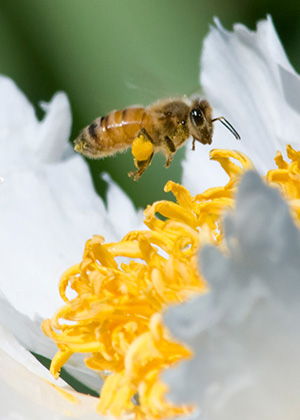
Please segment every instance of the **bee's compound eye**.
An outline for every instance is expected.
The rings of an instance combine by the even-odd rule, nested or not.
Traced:
[[[204,116],[202,111],[200,110],[202,109],[193,108],[190,113],[190,117],[193,123],[197,126],[201,126],[203,124],[204,120]]]

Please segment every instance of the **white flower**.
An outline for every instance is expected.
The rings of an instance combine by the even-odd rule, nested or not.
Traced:
[[[300,359],[299,355],[300,341],[299,325],[300,319],[300,262],[300,232],[293,222],[286,204],[276,191],[264,185],[255,173],[250,172],[244,176],[238,191],[236,210],[225,217],[225,242],[228,246],[229,254],[225,255],[213,247],[203,248],[200,257],[200,268],[210,286],[210,292],[182,306],[171,309],[166,316],[167,323],[174,335],[190,345],[195,353],[194,359],[181,365],[166,375],[175,400],[196,403],[199,409],[196,417],[205,420],[254,420],[281,419],[298,420],[300,410]],[[258,23],[257,32],[252,32],[240,25],[235,25],[233,33],[225,31],[217,20],[205,42],[202,60],[202,81],[206,95],[219,113],[223,113],[243,136],[240,144],[233,144],[234,140],[221,128],[216,126],[215,147],[236,148],[245,152],[253,161],[261,174],[265,174],[273,165],[272,161],[278,149],[284,153],[286,144],[291,143],[299,151],[300,137],[300,79],[289,63],[279,41],[270,18]],[[211,169],[213,164],[207,164],[206,152],[201,148],[201,160],[208,175],[204,177],[202,171],[196,172],[196,156],[189,152],[185,164],[184,180],[195,192],[205,186],[218,183],[221,173],[214,163],[215,172]]]
[[[101,234],[109,241],[118,240],[129,231],[140,228],[142,213],[136,212],[131,202],[121,190],[109,180],[108,206],[95,194],[88,169],[82,158],[74,153],[68,143],[71,121],[69,105],[66,97],[62,92],[55,95],[50,104],[43,104],[46,115],[43,121],[38,121],[32,107],[14,84],[8,78],[0,77],[0,181],[0,228],[1,234],[0,295],[0,388],[4,401],[0,409],[1,418],[60,419],[75,412],[81,418],[94,418],[94,398],[73,395],[83,401],[76,408],[61,396],[45,379],[53,382],[48,373],[27,351],[32,351],[51,358],[57,350],[42,333],[40,327],[42,320],[51,317],[61,303],[57,288],[58,279],[66,268],[81,260],[85,241],[94,234]],[[207,98],[213,105],[216,116],[224,114],[242,135],[242,141],[238,144],[223,127],[216,125],[213,147],[236,148],[246,152],[262,173],[271,167],[275,151],[286,143],[299,144],[300,120],[299,78],[290,66],[269,18],[259,24],[257,34],[237,25],[233,34],[228,33],[217,23],[206,40],[202,61],[202,82]],[[255,212],[249,215],[249,208],[237,208],[237,215],[227,218],[233,224],[226,229],[230,237],[231,257],[225,258],[214,250],[208,250],[202,268],[215,289],[201,301],[201,305],[208,305],[200,327],[194,324],[194,315],[188,316],[186,322],[195,332],[193,337],[197,351],[199,330],[214,335],[213,327],[226,318],[228,305],[229,320],[235,327],[246,318],[245,307],[250,317],[252,307],[261,297],[267,301],[266,314],[273,316],[269,333],[273,338],[274,322],[284,304],[291,301],[288,294],[281,302],[279,293],[265,286],[265,271],[252,287],[252,269],[257,267],[257,258],[267,253],[274,240],[276,255],[282,263],[280,268],[290,282],[293,274],[286,274],[283,249],[276,245],[283,234],[296,238],[298,234],[287,215],[286,209],[275,193],[269,191],[252,174],[241,189],[240,195],[244,201],[246,193],[253,198]],[[262,371],[253,363],[253,373],[240,377],[235,375],[238,368],[231,359],[235,355],[240,357],[239,363],[243,363],[247,354],[231,351],[231,341],[237,341],[237,337],[229,329],[223,343],[233,371],[220,368],[217,360],[209,359],[210,353],[195,358],[195,370],[201,381],[202,392],[188,395],[201,404],[207,418],[215,418],[219,409],[234,420],[234,413],[230,411],[233,392],[239,393],[241,380],[252,396],[253,386],[259,378],[262,386],[269,381],[273,358]],[[221,184],[224,176],[216,163],[208,163],[208,148],[198,146],[196,154],[188,152],[184,165],[183,183],[196,194],[209,186]],[[236,259],[249,278],[249,296],[243,297],[241,290],[226,286],[222,304],[222,277],[218,264],[238,282],[239,272],[234,264]],[[278,205],[282,210],[273,225],[274,229],[266,238],[260,224],[265,216],[256,205],[262,192],[268,207]],[[83,367],[80,358],[72,357],[66,368],[91,388],[99,389],[98,377]],[[222,373],[217,388],[210,387],[210,378],[201,376],[197,366],[217,362],[208,372],[215,377]],[[287,327],[294,328],[294,318],[284,318],[278,325],[281,338]],[[222,394],[222,379],[234,382],[232,388],[226,388],[229,394]],[[245,229],[250,218],[260,229],[254,237],[252,228]],[[184,371],[179,381],[189,389],[191,382]],[[291,347],[286,354],[292,359],[297,341],[291,341]],[[261,340],[261,352],[269,350],[269,340]],[[206,390],[207,385],[218,403],[212,405]],[[216,295],[220,302],[211,314],[212,302]],[[295,258],[288,262],[293,273],[297,262]],[[240,257],[246,252],[252,257],[249,261]],[[234,301],[240,290],[241,296],[235,309]],[[265,245],[259,254],[257,243]],[[60,380],[59,385],[68,390],[68,386]],[[265,331],[262,321],[257,331]],[[272,303],[279,302],[278,312]],[[286,380],[286,372],[282,370],[282,378]],[[211,254],[218,263],[213,265]],[[241,240],[241,228],[245,237]],[[297,289],[291,289],[293,297]],[[243,343],[249,338],[246,333]],[[251,248],[247,241],[251,237]],[[254,317],[255,322],[262,320]]]

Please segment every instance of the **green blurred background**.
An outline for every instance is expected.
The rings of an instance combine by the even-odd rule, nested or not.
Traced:
[[[198,89],[199,69],[199,57],[202,43],[214,16],[219,16],[224,26],[230,29],[235,22],[242,22],[254,30],[256,22],[270,13],[293,65],[300,71],[300,0],[273,1],[253,0],[240,1],[236,0],[150,0],[0,0],[0,72],[13,78],[35,106],[41,100],[49,100],[56,91],[61,90],[66,92],[70,100],[73,113],[72,139],[76,137],[80,129],[91,122],[95,117],[103,115],[112,110],[135,104],[147,105],[157,99],[167,96],[189,94]],[[89,162],[96,188],[101,195],[105,196],[105,184],[100,177],[101,171],[109,172],[135,202],[136,206],[144,206],[148,203],[164,197],[163,186],[168,179],[181,181],[181,160],[184,153],[182,149],[176,156],[170,168],[165,170],[163,156],[156,156],[152,165],[137,183],[127,177],[127,173],[133,169],[133,160],[130,152],[99,161]],[[41,117],[43,112],[37,111]]]

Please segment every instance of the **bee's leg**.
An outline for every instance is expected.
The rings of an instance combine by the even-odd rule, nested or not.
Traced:
[[[192,151],[195,151],[195,143],[196,139],[193,138],[192,147]]]
[[[167,168],[169,167],[171,162],[172,162],[174,155],[175,154],[169,154],[167,157],[165,165],[166,169]]]
[[[134,177],[133,178],[136,182],[140,177],[143,174],[150,164],[154,155],[154,153],[152,153],[147,160],[141,161],[135,160],[135,164],[138,169],[136,172],[132,172],[128,173],[129,178],[130,177]]]
[[[176,151],[176,148],[172,140],[167,136],[165,136],[164,143],[167,153],[168,153],[166,161],[165,167],[169,167],[170,164],[173,158]]]

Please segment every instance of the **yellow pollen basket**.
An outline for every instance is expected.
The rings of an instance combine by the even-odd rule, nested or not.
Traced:
[[[86,366],[105,378],[97,410],[103,415],[122,419],[126,416],[135,419],[166,419],[190,414],[194,408],[186,405],[176,406],[166,400],[167,387],[160,380],[161,372],[192,356],[191,351],[172,337],[162,322],[162,313],[169,305],[186,301],[196,294],[208,292],[208,287],[199,270],[198,263],[198,254],[202,245],[208,242],[223,247],[222,215],[224,211],[235,206],[234,195],[241,175],[248,169],[254,169],[252,162],[242,153],[225,150],[212,150],[211,159],[218,161],[229,176],[229,182],[223,187],[212,188],[193,197],[184,187],[171,181],[166,184],[165,191],[174,193],[177,202],[160,201],[148,206],[144,213],[147,230],[129,232],[119,243],[105,243],[101,236],[95,236],[86,243],[82,262],[68,269],[61,277],[59,288],[60,294],[65,303],[52,318],[44,321],[42,326],[44,333],[58,345],[58,352],[52,361],[50,370],[55,377],[59,376],[60,369],[74,353],[84,353]],[[275,159],[278,169],[269,171],[265,178],[267,182],[279,188],[289,203],[295,219],[299,224],[300,210],[300,153],[287,146],[287,154],[292,163],[285,162],[280,152]],[[143,160],[146,156],[140,157],[140,137],[132,149],[136,159]],[[70,288],[77,296],[68,298]],[[129,260],[124,262],[124,256]]]
[[[136,138],[133,142],[132,147],[132,153],[136,161],[144,161],[148,159],[152,153],[153,151],[153,146],[152,142],[144,137],[144,136],[140,135],[140,136]]]

